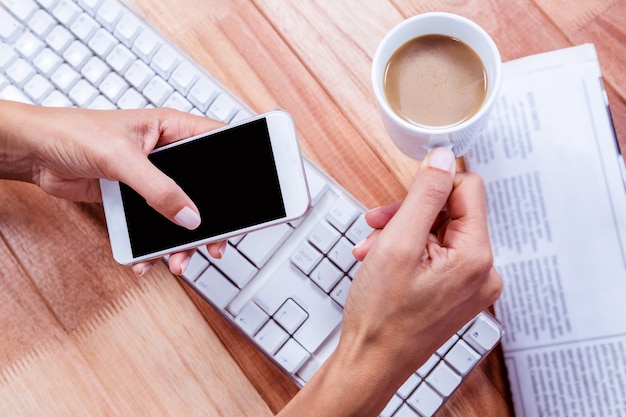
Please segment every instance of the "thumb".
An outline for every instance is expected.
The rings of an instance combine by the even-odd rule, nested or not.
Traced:
[[[132,171],[125,168],[119,173],[118,178],[145,199],[147,204],[174,223],[191,230],[195,229],[200,225],[201,221],[198,208],[178,184],[153,165],[146,156],[138,150],[140,154],[132,158],[133,164],[127,163],[119,165],[126,167],[132,167]]]
[[[422,248],[426,245],[431,228],[435,220],[445,205],[452,190],[455,171],[455,157],[451,150],[440,147],[430,152],[420,165],[406,197],[401,206],[382,231],[378,240],[385,234],[389,242],[402,242],[416,248]],[[416,256],[421,257],[421,253],[416,250]]]

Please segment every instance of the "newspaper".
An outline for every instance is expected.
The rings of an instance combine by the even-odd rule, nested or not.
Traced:
[[[505,63],[502,91],[483,138],[465,157],[466,168],[481,175],[486,186],[489,226],[496,268],[504,281],[504,290],[494,309],[505,330],[502,345],[517,417],[552,416],[626,416],[626,194],[623,159],[615,136],[595,48],[591,43],[578,46],[532,56]]]

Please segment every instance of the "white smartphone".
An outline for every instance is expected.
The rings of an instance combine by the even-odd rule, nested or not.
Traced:
[[[115,260],[122,264],[130,264],[239,235],[258,229],[297,219],[310,209],[310,200],[302,158],[292,117],[284,110],[275,110],[213,131],[176,142],[156,149],[148,155],[153,164],[178,183],[198,207],[203,222],[197,229],[190,231],[171,222],[148,205],[144,199],[127,185],[116,181],[100,180],[103,203],[108,231]]]

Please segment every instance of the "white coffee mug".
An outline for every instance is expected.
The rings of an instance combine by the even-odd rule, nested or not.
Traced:
[[[466,18],[450,13],[432,12],[417,15],[403,21],[386,34],[379,45],[373,59],[371,75],[374,93],[385,128],[396,146],[403,152],[412,158],[420,160],[435,147],[443,146],[452,149],[456,157],[460,157],[467,152],[479,137],[495,101],[501,83],[502,73],[502,62],[497,46],[487,32],[474,22]],[[437,35],[445,35],[461,41],[473,49],[481,59],[487,75],[487,89],[485,98],[479,110],[467,120],[450,126],[430,127],[413,124],[401,117],[392,109],[386,98],[383,86],[386,67],[389,60],[396,50],[412,39],[430,34]]]

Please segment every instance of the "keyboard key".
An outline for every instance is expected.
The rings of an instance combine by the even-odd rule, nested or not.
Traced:
[[[58,67],[63,61],[60,57],[49,48],[44,48],[33,60],[33,64],[37,70],[49,78],[51,75]]]
[[[137,17],[130,13],[122,13],[122,15],[118,22],[116,23],[114,31],[114,35],[125,45],[130,48],[133,42],[138,35],[140,33],[144,26]]]
[[[86,13],[81,13],[74,21],[70,27],[71,32],[79,39],[84,42],[88,41],[93,35],[101,26],[90,16]]]
[[[126,47],[123,45],[119,44],[114,46],[110,53],[106,57],[105,61],[116,71],[119,73],[122,73],[127,70],[130,65],[137,59],[135,55]]]
[[[37,0],[37,1],[43,8],[47,10],[51,10],[57,2],[59,0]]]
[[[72,101],[79,107],[87,107],[95,97],[99,94],[98,90],[89,83],[83,79],[81,79],[71,88],[68,94]]]
[[[238,293],[239,291],[236,286],[223,276],[216,268],[209,266],[200,276],[195,283],[195,287],[199,289],[202,294],[219,308],[224,309]]]
[[[54,88],[48,79],[39,74],[35,74],[24,86],[24,92],[36,103],[41,103],[54,89]]]
[[[405,399],[409,397],[418,385],[422,380],[418,375],[414,373],[408,378],[398,390],[396,394],[403,399]]]
[[[393,415],[393,417],[422,417],[422,414],[419,414],[405,404],[402,404],[398,409]]]
[[[235,321],[246,334],[253,336],[267,321],[269,317],[260,307],[253,302],[249,302],[236,317]]]
[[[327,221],[341,232],[345,232],[354,221],[362,212],[355,205],[342,198],[336,200],[326,216]]]
[[[407,399],[407,403],[425,417],[432,417],[442,404],[443,402],[442,398],[431,387],[424,383],[422,383],[417,388],[413,394]]]
[[[0,70],[3,70],[11,64],[18,56],[16,52],[8,44],[0,43]]]
[[[104,29],[98,29],[90,40],[89,39],[88,45],[97,55],[103,59],[105,59],[113,48],[118,43],[116,39],[109,32]]]
[[[217,259],[211,258],[205,246],[200,248],[200,252],[204,254],[211,262],[214,265],[233,281],[240,289],[247,285],[256,274],[258,269],[235,248],[229,245],[225,251],[221,259]]]
[[[24,85],[35,73],[34,68],[26,61],[24,59],[18,58],[11,63],[6,70],[6,75],[10,81],[19,87]]]
[[[92,56],[85,64],[82,68],[80,72],[86,79],[94,85],[99,85],[105,77],[110,71],[109,67],[98,57]]]
[[[456,342],[459,338],[458,334],[454,334],[435,352],[440,356],[444,356],[448,351]]]
[[[456,373],[453,369],[444,362],[439,362],[426,379],[426,381],[438,391],[442,396],[447,397],[458,387],[462,379],[460,375]]]
[[[402,403],[402,399],[395,395],[394,395],[387,405],[386,406],[381,413],[379,417],[390,417],[394,416],[396,411]]]
[[[118,99],[117,104],[120,109],[131,109],[142,108],[146,106],[147,102],[143,95],[138,92],[135,89],[131,88],[123,92],[122,96]]]
[[[167,45],[162,45],[158,50],[154,56],[150,64],[153,69],[160,75],[165,79],[169,79],[169,77],[180,60],[179,55],[173,48]]]
[[[354,246],[351,242],[349,242],[346,238],[342,237],[331,249],[328,254],[328,258],[332,260],[341,270],[345,272],[349,271],[356,261],[356,260],[352,254],[352,250]]]
[[[309,276],[321,289],[327,293],[331,291],[343,276],[343,272],[336,266],[326,258],[324,258],[311,273]]]
[[[433,354],[419,369],[418,367],[417,373],[420,377],[425,378],[428,374],[440,360],[439,356],[435,354]]]
[[[25,95],[22,90],[15,86],[10,84],[8,84],[0,90],[0,99],[5,100],[20,102],[24,103],[33,104],[32,100]]]
[[[238,250],[250,260],[254,264],[258,267],[263,266],[269,259],[276,250],[289,236],[293,230],[288,224],[280,224],[255,231],[247,234],[237,246]]]
[[[183,112],[189,112],[193,107],[191,103],[177,91],[174,91],[165,101],[162,105],[164,107],[168,107],[173,108],[179,110]]]
[[[16,39],[23,30],[23,25],[16,20],[6,9],[0,8],[0,38],[5,41],[9,43]]]
[[[234,103],[230,98],[223,94],[219,94],[209,107],[209,111],[213,116],[215,118],[226,123],[228,123],[238,109]]]
[[[95,17],[97,21],[103,25],[107,30],[112,31],[115,24],[121,15],[122,11],[122,7],[117,0],[105,0],[97,9]]]
[[[296,372],[305,361],[310,357],[310,353],[305,350],[302,346],[292,339],[289,339],[283,346],[274,356],[278,363],[288,372]]]
[[[15,48],[24,58],[30,59],[34,56],[41,50],[42,50],[45,44],[31,32],[25,32],[15,41]]]
[[[328,183],[315,171],[307,166],[305,166],[305,171],[307,178],[307,182],[311,199],[312,206],[313,205],[317,204],[328,188]]]
[[[472,324],[471,326],[463,336],[463,339],[467,341],[470,345],[480,352],[486,352],[493,348],[496,345],[500,338],[500,331],[492,321],[483,315],[479,315]]]
[[[289,297],[276,312],[273,317],[278,324],[289,333],[293,334],[308,317],[307,312]]]
[[[264,351],[271,355],[273,355],[289,338],[288,334],[273,320],[269,320],[254,337],[254,339]]]
[[[346,302],[352,282],[348,277],[344,276],[340,281],[333,289],[330,294],[331,298],[338,303],[341,307],[345,307]]]
[[[99,95],[93,100],[89,106],[90,109],[97,109],[104,110],[113,109],[117,109],[117,106],[113,104],[110,100],[101,95]]]
[[[458,372],[463,375],[465,375],[477,364],[480,359],[480,355],[463,340],[459,340],[450,350],[445,356],[445,360]]]
[[[97,10],[99,5],[102,0],[78,0],[78,4],[87,12],[92,16],[94,16],[96,11]]]
[[[312,272],[315,267],[323,258],[322,254],[307,242],[304,242],[297,248],[291,256],[291,262],[296,266],[304,273],[308,275]]]
[[[104,80],[100,83],[99,88],[103,95],[111,101],[115,103],[123,93],[128,88],[128,84],[126,82],[121,76],[114,72],[111,72],[105,76]]]
[[[139,60],[137,60],[132,63],[124,74],[125,79],[133,86],[140,91],[146,86],[148,82],[156,73],[146,64]]]
[[[65,49],[74,39],[73,35],[65,28],[63,26],[57,25],[50,32],[46,37],[46,41],[53,51],[59,54],[61,54]]]
[[[156,76],[151,79],[143,90],[143,94],[156,106],[160,106],[174,90],[170,85],[159,76]]]
[[[337,242],[342,235],[333,227],[325,221],[321,221],[308,236],[308,240],[318,249],[323,253],[328,253],[330,250]]]
[[[144,29],[138,36],[133,44],[131,49],[139,58],[145,62],[149,62],[163,42],[161,38],[155,34],[155,32],[149,29]]]
[[[29,28],[31,29],[33,33],[41,38],[45,38],[45,37],[49,32],[56,24],[56,20],[47,12],[39,8],[35,13],[29,20],[28,23]]]
[[[73,104],[67,97],[66,95],[62,93],[57,90],[54,90],[43,100],[41,104],[48,107],[71,107]]]
[[[2,0],[2,2],[6,8],[12,12],[19,20],[24,21],[28,19],[38,8],[38,7],[34,0]]]
[[[192,87],[188,95],[188,99],[197,107],[203,112],[207,111],[209,106],[216,97],[219,91],[217,85],[212,81],[205,77],[200,77]]]
[[[184,61],[177,65],[175,70],[173,71],[169,80],[173,87],[178,90],[181,94],[186,95],[189,91],[199,76],[198,70],[192,65],[188,62]]]
[[[62,55],[66,62],[68,63],[77,70],[80,70],[82,67],[89,59],[92,55],[90,49],[83,43],[79,41],[73,41],[67,48]]]
[[[70,0],[60,0],[52,9],[52,15],[60,22],[68,28],[75,18],[81,13],[81,9],[77,4]]]
[[[346,237],[353,243],[356,244],[365,239],[374,229],[367,224],[364,214],[360,214],[357,218],[354,223],[350,227],[346,233]]]
[[[199,276],[209,265],[209,263],[206,258],[202,256],[199,252],[195,252],[192,256],[185,270],[182,275],[186,279],[192,282],[196,280]]]

